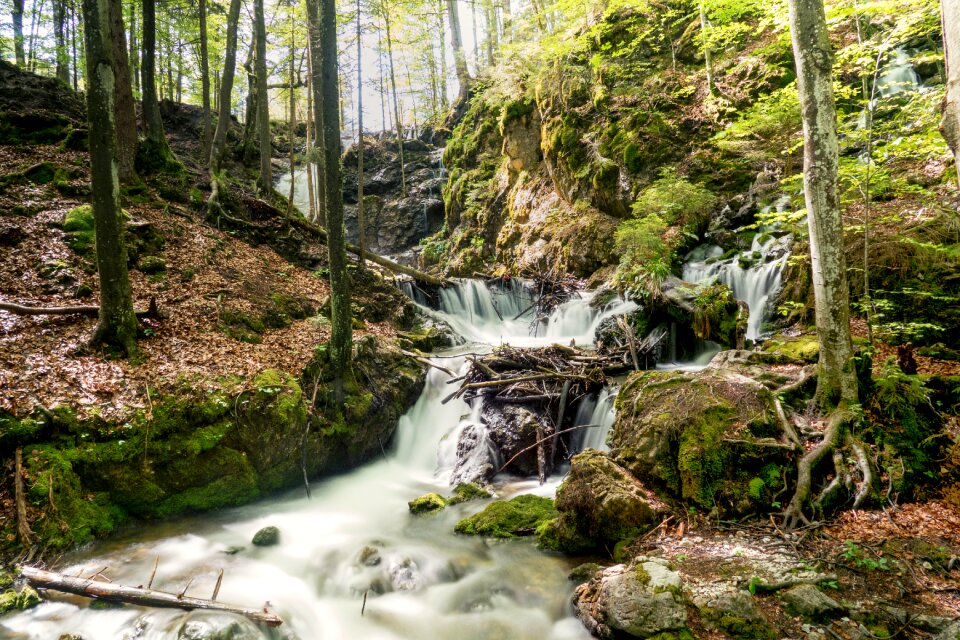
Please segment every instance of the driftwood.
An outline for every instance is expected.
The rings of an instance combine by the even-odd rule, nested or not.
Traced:
[[[64,592],[86,597],[147,607],[166,608],[177,608],[185,610],[212,610],[242,615],[256,623],[276,628],[282,624],[282,618],[263,609],[252,609],[218,602],[214,599],[205,599],[137,587],[130,587],[96,581],[91,578],[74,577],[25,566],[20,568],[21,575],[34,587]],[[219,590],[219,579],[214,597]]]
[[[95,317],[99,316],[100,306],[38,307],[26,306],[8,302],[0,301],[0,310],[7,311],[19,315],[81,315]],[[152,297],[147,310],[136,312],[138,318],[160,319],[161,315],[157,306],[156,299]]]

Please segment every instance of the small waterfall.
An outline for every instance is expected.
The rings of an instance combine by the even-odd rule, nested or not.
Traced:
[[[783,270],[789,255],[789,250],[792,239],[789,235],[777,237],[776,226],[760,229],[753,239],[750,249],[722,260],[725,251],[717,245],[701,245],[689,253],[682,274],[684,280],[695,284],[718,281],[728,285],[737,299],[746,303],[750,311],[746,337],[755,341],[761,336],[762,326],[772,316],[770,305],[781,287]],[[770,205],[761,210],[761,215],[770,212],[774,206],[782,213],[789,199],[783,198],[774,205]]]
[[[902,93],[917,90],[920,84],[920,78],[914,69],[907,52],[903,48],[898,48],[893,51],[888,63],[883,68],[876,81],[877,85],[876,90],[877,94],[881,99]]]
[[[575,449],[579,451],[589,448],[605,451],[609,450],[606,441],[615,419],[614,401],[617,394],[617,389],[608,387],[594,395],[585,397],[580,400],[574,419],[573,426],[592,425],[596,426],[581,429],[574,441]]]

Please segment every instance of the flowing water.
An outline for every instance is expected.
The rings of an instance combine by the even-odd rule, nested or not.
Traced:
[[[484,507],[484,501],[451,506],[434,516],[412,517],[406,502],[430,490],[448,494],[458,432],[478,417],[463,401],[440,402],[450,391],[447,374],[431,368],[423,394],[400,422],[393,452],[350,473],[312,484],[313,500],[305,499],[302,490],[242,508],[149,526],[74,556],[66,573],[90,575],[104,567],[111,581],[129,585],[146,584],[156,557],[160,559],[153,587],[179,593],[189,582],[188,595],[209,598],[221,568],[225,574],[218,600],[253,607],[267,606],[286,621],[279,631],[259,629],[239,618],[219,614],[125,607],[106,610],[93,609],[85,599],[63,597],[22,613],[0,619],[0,638],[50,640],[72,632],[88,640],[183,640],[206,637],[196,632],[234,625],[234,640],[274,638],[325,639],[585,640],[590,637],[570,612],[569,561],[539,552],[527,541],[495,541],[452,534],[455,521]],[[528,306],[532,300],[524,287],[492,288],[473,280],[447,288],[436,313],[474,343],[437,356],[448,369],[465,369],[464,351],[479,352],[501,342],[529,345],[592,341],[593,330],[604,317],[632,310],[631,304],[619,302],[598,311],[589,306],[589,296],[562,304],[547,321],[532,324]],[[597,397],[580,399],[576,420],[602,426],[586,430],[581,446],[602,447],[613,418],[611,391],[603,391]],[[501,497],[528,491],[552,496],[560,477],[541,487],[530,481],[507,480],[496,485]],[[281,544],[267,549],[249,546],[254,532],[269,524],[281,530]]]
[[[735,298],[746,303],[750,311],[745,338],[755,340],[761,337],[763,324],[769,320],[772,314],[772,303],[781,287],[783,270],[789,255],[792,237],[777,234],[775,227],[760,230],[754,237],[748,250],[724,258],[724,250],[720,246],[709,244],[699,246],[690,253],[684,266],[682,276],[685,281],[696,284],[713,281],[718,281],[728,285],[731,289]],[[774,206],[782,213],[788,202],[785,198],[761,211],[761,215],[769,212]]]

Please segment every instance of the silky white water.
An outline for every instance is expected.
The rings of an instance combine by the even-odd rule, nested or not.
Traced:
[[[113,582],[136,586],[147,582],[156,557],[161,558],[153,587],[179,593],[189,581],[188,596],[209,597],[221,568],[225,574],[218,600],[251,607],[267,606],[286,621],[279,630],[260,630],[243,619],[229,615],[126,607],[107,610],[90,609],[85,599],[63,597],[22,613],[0,619],[0,638],[50,640],[72,632],[87,640],[183,640],[206,637],[196,632],[235,625],[233,640],[259,640],[265,638],[335,639],[584,640],[591,637],[569,611],[572,586],[566,578],[570,562],[538,551],[528,541],[496,541],[452,534],[456,520],[484,508],[486,501],[463,503],[426,517],[410,516],[406,502],[429,491],[448,493],[457,435],[468,424],[479,422],[476,415],[463,401],[439,402],[451,391],[447,374],[431,368],[423,394],[399,423],[394,450],[383,458],[347,474],[312,484],[313,499],[305,499],[302,490],[241,508],[149,526],[75,556],[64,571],[92,575],[102,567]],[[590,309],[587,298],[566,303],[537,328],[539,336],[529,335],[530,316],[500,323],[498,314],[487,315],[496,298],[499,312],[522,311],[527,301],[519,287],[506,295],[471,280],[456,285],[457,292],[435,313],[479,343],[458,348],[459,352],[488,350],[490,343],[548,344],[552,342],[590,344],[594,328],[604,318],[631,308],[620,302],[601,310]],[[587,430],[590,445],[602,447],[613,417],[610,392],[604,392],[583,420],[602,420],[604,426]],[[555,477],[543,487],[531,481],[507,481],[496,488],[505,497],[520,491],[552,496],[560,477]],[[253,533],[269,524],[281,530],[281,544],[267,549],[250,546]],[[466,366],[465,358],[455,352],[437,361],[455,371]],[[360,613],[365,591],[368,595],[364,615]]]

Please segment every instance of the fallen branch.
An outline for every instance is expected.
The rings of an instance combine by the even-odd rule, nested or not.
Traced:
[[[538,440],[538,441],[520,451],[503,464],[494,474],[495,475],[499,474],[521,455],[531,450],[540,446],[543,442],[552,438],[578,429],[597,427],[600,425],[594,424],[589,424],[587,425],[579,425],[555,432],[550,435]]]
[[[100,306],[95,306],[43,307],[33,307],[7,302],[0,301],[0,310],[6,311],[19,315],[81,315],[95,317],[99,316]],[[135,313],[138,318],[161,318],[160,314],[158,310],[155,298],[151,298],[148,310]]]
[[[405,350],[401,350],[402,354],[412,358],[425,365],[436,369],[447,374],[452,378],[456,377],[456,374],[451,370],[445,367],[439,365],[433,362],[427,357]]]
[[[103,600],[157,608],[176,608],[186,610],[207,610],[222,611],[242,615],[259,624],[275,627],[282,625],[282,618],[263,609],[253,609],[221,603],[214,600],[190,597],[161,591],[112,584],[50,572],[32,567],[20,567],[20,573],[32,587],[58,591]]]

